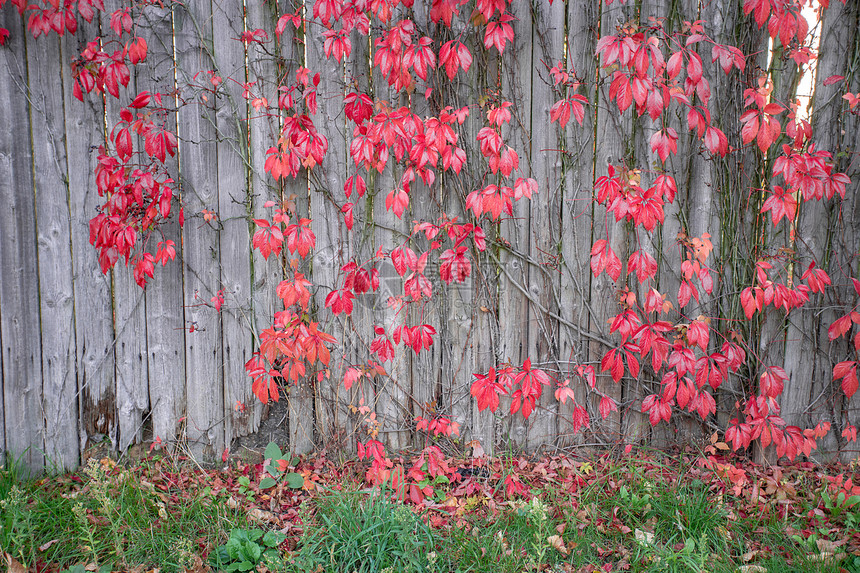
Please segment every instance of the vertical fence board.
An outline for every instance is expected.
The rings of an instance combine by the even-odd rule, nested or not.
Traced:
[[[156,270],[154,278],[147,283],[145,294],[147,376],[152,420],[152,435],[166,444],[175,445],[175,440],[185,440],[180,420],[186,416],[185,335],[186,321],[182,295],[183,275],[183,241],[177,220],[162,227],[163,239],[175,241],[177,259]],[[151,37],[147,38],[149,47],[147,59],[151,61],[151,67],[145,77],[138,76],[137,88],[160,92],[166,100],[165,106],[170,107],[173,102],[170,91],[174,86],[175,60],[173,38],[173,11],[156,6],[146,8]],[[181,195],[178,159],[167,157],[166,169],[175,181],[173,188],[175,197]],[[173,113],[164,119],[166,129],[177,131],[176,118]],[[174,202],[173,209],[178,210],[179,206]],[[197,221],[189,221],[188,226],[192,226]]]
[[[828,305],[820,307],[822,296],[813,294],[806,305],[792,313],[787,328],[784,368],[789,377],[780,400],[782,416],[788,424],[804,427],[817,420],[832,418],[837,435],[847,421],[837,419],[844,398],[838,384],[831,384],[833,366],[836,362],[832,347],[825,342],[829,325],[843,313]],[[824,11],[812,109],[813,141],[817,149],[832,153],[837,162],[837,171],[848,167],[848,162],[838,160],[838,153],[851,150],[845,139],[847,132],[841,95],[849,86],[840,82],[830,86],[824,83],[830,76],[844,73],[851,65],[856,52],[851,49],[860,45],[857,28],[858,7],[835,2]],[[856,270],[856,250],[841,251],[835,231],[840,227],[838,220],[844,215],[853,220],[851,198],[843,202],[835,199],[800,201],[797,229],[795,279],[798,283],[812,261],[826,270],[833,281],[834,293],[845,302],[854,299],[856,295],[844,276],[852,264]],[[831,400],[836,407],[825,408]],[[852,229],[846,222],[845,230]]]
[[[372,290],[356,297],[349,323],[352,330],[345,340],[351,340],[351,359],[357,368],[365,367],[370,358],[379,363],[378,356],[370,354],[370,346],[375,336],[374,308],[385,303]],[[354,230],[351,236],[350,255],[369,272],[374,268],[380,268],[375,256],[373,205],[374,197],[371,189],[363,197],[359,197],[354,183],[352,194],[348,200],[353,203]],[[371,94],[369,56],[370,51],[367,38],[356,29],[351,34],[352,51],[346,62],[346,91],[366,95]],[[373,379],[368,375],[361,378],[345,401],[345,407],[365,405],[372,409],[376,401]],[[365,437],[361,431],[362,415],[350,409],[349,425],[346,445],[347,451],[354,451],[358,440],[364,441]],[[360,175],[369,183],[368,174],[359,170],[352,158],[347,154],[345,177]],[[348,120],[346,130],[347,142],[351,141],[352,133],[356,126]]]
[[[223,414],[225,421],[225,444],[228,448],[233,438],[253,432],[258,426],[252,401],[257,402],[251,391],[251,381],[243,368],[253,352],[251,330],[251,269],[249,225],[248,160],[247,102],[242,96],[242,86],[232,81],[224,81],[221,85],[223,91],[216,100],[218,201],[220,269],[220,289],[225,302],[220,314],[222,329],[221,335],[224,391]],[[238,40],[245,28],[242,12],[232,4],[213,3],[213,29],[215,64],[216,73],[223,78],[245,76],[245,46]],[[274,38],[274,31],[269,20],[267,33]],[[261,26],[267,26],[266,20],[260,22]]]
[[[143,426],[150,407],[150,396],[147,351],[147,336],[146,293],[133,280],[133,268],[122,259],[112,269],[113,318],[115,335],[114,350],[114,380],[115,406],[105,402],[103,409],[117,416],[115,424],[93,433],[87,428],[99,428],[105,426],[106,417],[96,411],[88,411],[84,421],[84,444],[95,443],[100,433],[110,436],[114,446],[123,452],[131,445],[144,438]],[[141,13],[145,25],[140,26],[140,34],[148,43],[147,65],[132,68],[133,80],[127,89],[120,86],[120,100],[108,95],[105,99],[105,123],[109,133],[120,119],[120,109],[135,96],[129,93],[152,88],[155,92],[164,88],[160,85],[156,86],[150,78],[159,50],[165,39],[156,37],[152,29],[152,8],[147,8]],[[101,28],[106,31],[104,43],[117,41],[115,33],[110,30],[110,18],[113,11],[120,9],[120,0],[111,0],[105,3],[106,10],[101,16]],[[133,142],[139,157],[144,155],[144,139],[139,137]],[[155,433],[166,440],[171,436]],[[93,93],[89,98],[97,98],[98,94]],[[88,408],[85,399],[82,408]]]
[[[449,337],[442,319],[445,302],[451,290],[458,287],[457,282],[447,286],[438,275],[440,266],[432,260],[448,246],[447,244],[427,257],[431,260],[424,273],[433,286],[432,299],[411,309],[410,321],[412,325],[431,324],[437,332],[430,347],[412,356],[411,382],[407,410],[410,416],[409,429],[414,429],[414,419],[419,416],[429,420],[438,415],[437,397],[442,384],[444,342]],[[427,185],[417,176],[411,185],[410,204],[413,221],[435,223],[441,214],[439,195],[441,180],[437,177],[432,185]],[[413,73],[413,79],[416,83],[415,90],[410,99],[411,111],[422,121],[437,114],[435,107],[431,110],[431,102],[426,95],[426,89],[432,89],[432,71],[426,83]],[[415,41],[424,36],[430,37],[429,5],[425,3],[415,3],[408,16],[415,25]],[[430,243],[423,234],[417,233],[413,242],[416,253],[427,251]],[[426,435],[413,431],[413,444],[420,448],[428,443]],[[440,172],[432,166],[430,170],[438,176]],[[431,90],[430,97],[434,99],[435,95]]]
[[[564,369],[559,375],[560,379],[569,378],[576,391],[578,405],[588,406],[588,391],[582,379],[574,376],[577,365],[599,367],[592,357],[589,365],[589,288],[591,277],[590,265],[592,192],[594,180],[594,126],[595,110],[598,104],[597,93],[593,80],[596,76],[596,61],[594,56],[599,18],[597,5],[587,0],[567,3],[568,54],[567,61],[558,58],[564,68],[572,68],[576,79],[583,84],[576,92],[588,98],[582,125],[572,118],[564,132],[565,139],[564,190],[562,206],[562,232],[561,236],[562,274],[560,282],[560,316],[567,322],[560,327],[559,358]],[[559,405],[559,427],[561,444],[578,443],[582,438],[571,436],[571,419],[573,404]],[[602,433],[604,424],[591,409],[592,431]],[[548,65],[555,65],[557,61],[550,61]]]
[[[64,140],[65,131],[62,94],[63,77],[58,36],[35,39],[28,33],[26,46],[29,83],[30,119],[34,164],[39,166],[34,172],[37,243],[38,247],[40,320],[42,357],[42,402],[41,415],[44,419],[46,465],[64,469],[77,467],[79,460],[77,433],[77,382],[75,370],[75,348],[69,210],[67,191],[67,161]]]
[[[528,356],[529,333],[528,262],[530,230],[529,201],[522,199],[513,203],[513,217],[503,212],[498,226],[500,236],[504,239],[498,257],[501,273],[498,284],[500,344],[498,360],[510,362],[514,367],[519,367]],[[512,115],[511,123],[502,127],[503,147],[508,144],[520,157],[520,169],[525,169],[530,148],[531,108],[531,90],[534,82],[531,51],[532,35],[531,2],[524,0],[512,0],[509,11],[516,18],[513,23],[514,41],[508,43],[501,58],[501,86],[490,85],[489,104],[497,106],[506,100],[513,104],[509,109]],[[516,448],[526,447],[529,423],[534,423],[534,418],[528,420],[517,414],[503,421],[504,439]],[[491,175],[488,169],[486,179],[480,186],[492,183],[501,186],[511,185],[499,175]],[[497,58],[496,48],[491,48],[488,58]],[[486,159],[480,159],[480,169],[486,169]],[[489,124],[485,107],[481,119]],[[503,399],[502,408],[508,408],[509,401]]]
[[[595,156],[595,178],[607,174],[608,165],[622,165],[630,159],[626,154],[626,145],[632,131],[630,116],[634,111],[629,109],[622,115],[615,104],[609,97],[609,73],[599,67],[597,76],[598,88],[596,101]],[[618,303],[615,284],[605,271],[597,277],[591,276],[589,301],[592,309],[590,331],[602,334],[607,333],[606,322],[618,312]],[[636,428],[631,428],[627,416],[636,410],[628,395],[622,395],[624,381],[617,384],[606,374],[599,374],[597,381],[597,390],[620,404],[618,421],[627,427],[614,429],[614,417],[608,421],[607,431],[618,438],[625,434],[627,439],[639,439],[649,431],[637,421]],[[627,237],[623,223],[616,222],[614,216],[609,214],[604,206],[595,204],[592,213],[592,243],[604,239],[623,263],[627,260],[626,245]],[[629,20],[629,8],[616,4],[602,7],[600,18],[600,34],[614,34],[616,23]],[[593,340],[590,346],[590,360],[598,363],[609,348]],[[591,411],[597,411],[594,405]]]
[[[345,326],[348,321],[347,315],[340,315],[324,321],[321,317],[329,313],[324,302],[328,293],[341,287],[340,269],[345,265],[348,255],[347,233],[339,206],[347,202],[343,187],[346,179],[348,144],[347,121],[343,111],[345,65],[334,57],[326,58],[323,48],[321,24],[312,21],[307,25],[306,65],[313,74],[320,73],[317,98],[318,112],[313,119],[319,133],[328,139],[328,151],[321,165],[314,167],[310,175],[310,217],[313,221],[312,228],[316,236],[316,245],[313,255],[313,272],[316,286],[315,299],[321,329],[339,341],[341,346],[332,350],[330,367],[335,372],[341,372],[344,362],[348,358],[351,344],[347,340],[349,331]],[[316,427],[321,444],[335,444],[344,441],[346,432],[346,415],[339,403],[342,392],[342,379],[331,376],[316,380],[312,374],[305,383],[311,383],[315,390],[315,407]],[[326,367],[312,364],[309,372],[313,373]]]
[[[44,445],[44,421],[42,409],[42,360],[38,297],[34,296],[39,287],[32,160],[33,146],[30,136],[29,109],[26,98],[28,72],[24,58],[24,28],[18,15],[10,3],[0,9],[0,26],[12,31],[5,49],[0,54],[0,114],[4,128],[0,130],[0,202],[5,206],[0,211],[0,292],[0,326],[3,343],[3,382],[6,446],[7,454],[20,462],[23,467],[38,472],[45,468]]]
[[[401,343],[394,346],[394,357],[387,369],[388,376],[378,376],[376,392],[376,415],[382,426],[380,436],[394,450],[404,448],[410,437],[405,428],[408,405],[407,389],[411,388],[411,363],[413,352],[402,338]],[[401,172],[396,164],[392,148],[386,166],[382,172],[373,174],[373,187],[368,180],[368,192],[373,194],[373,213],[375,246],[380,247],[388,254],[396,247],[405,246],[415,249],[407,240],[409,235],[408,229],[412,214],[412,196],[408,207],[401,218],[397,218],[393,211],[386,209],[385,201],[390,191],[399,189]],[[385,328],[388,335],[392,335],[396,327],[402,325],[411,326],[408,309],[397,313],[386,303],[389,297],[402,295],[404,282],[395,270],[389,258],[382,263],[380,270],[380,290],[377,296],[379,303],[374,314],[375,323]],[[389,85],[387,77],[381,74],[377,66],[372,71],[373,101],[381,109],[395,110],[406,104],[404,95],[397,92]],[[404,15],[399,7],[392,15],[392,22],[398,22]]]
[[[540,367],[554,377],[560,376],[559,349],[559,264],[561,228],[561,214],[563,174],[559,135],[555,125],[550,123],[549,110],[558,98],[548,69],[564,57],[565,21],[565,4],[540,3],[531,7],[531,15],[522,14],[532,26],[529,41],[532,45],[531,60],[532,75],[529,119],[531,138],[520,164],[520,170],[515,176],[531,176],[537,180],[539,192],[530,199],[528,204],[530,221],[528,281],[527,288],[530,300],[528,330],[528,354],[534,367]],[[527,444],[529,450],[536,450],[542,445],[554,445],[559,430],[558,403],[554,396],[554,386],[543,387],[542,395],[536,404],[535,419],[530,425]]]
[[[89,435],[103,434],[116,443],[117,421],[134,418],[131,411],[117,410],[115,375],[115,358],[110,274],[102,274],[97,259],[97,252],[89,243],[89,220],[97,214],[97,208],[100,203],[94,176],[95,149],[103,142],[104,105],[100,98],[87,95],[82,102],[72,96],[73,78],[67,72],[63,84],[66,147],[68,162],[68,179],[75,325],[78,420],[80,447],[84,448]],[[61,65],[65,65],[80,53],[86,43],[86,39],[98,35],[96,23],[79,22],[79,32],[76,36],[66,35],[62,41]]]
[[[224,449],[224,397],[220,317],[210,301],[221,288],[219,270],[221,259],[216,232],[204,219],[203,210],[215,211],[219,203],[220,161],[217,142],[216,117],[217,96],[209,90],[209,71],[217,69],[212,59],[213,42],[212,7],[209,2],[195,2],[186,9],[178,8],[174,10],[174,28],[179,86],[186,104],[179,111],[179,141],[180,171],[183,203],[186,211],[186,223],[183,229],[183,279],[186,325],[185,350],[187,406],[186,434],[192,454],[209,456]]]
[[[248,48],[247,81],[253,82],[257,92],[269,102],[269,108],[257,111],[252,109],[248,118],[249,140],[250,186],[248,197],[250,205],[246,206],[253,218],[267,217],[270,210],[263,207],[266,201],[280,199],[280,190],[264,169],[267,148],[276,140],[278,128],[277,102],[278,70],[277,56],[268,55],[262,46],[252,43]],[[249,253],[251,268],[251,308],[248,316],[254,341],[262,330],[271,324],[275,310],[276,289],[280,273],[278,261],[274,258],[266,260],[255,251]],[[246,23],[249,30],[263,29],[274,40],[277,17],[277,4],[252,2],[247,5]],[[251,391],[251,380],[246,377],[247,390],[243,402],[250,416],[249,425],[254,429],[259,427],[263,414],[264,407]],[[290,25],[281,37],[281,43],[293,35]],[[252,224],[250,230],[251,237],[255,229]]]

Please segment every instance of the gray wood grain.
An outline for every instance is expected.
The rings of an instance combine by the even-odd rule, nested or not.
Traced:
[[[56,88],[63,83],[63,64],[60,58],[60,39],[54,35],[39,41],[27,34],[27,61],[29,76],[30,121],[34,164],[42,167],[34,170],[37,243],[38,247],[40,324],[42,344],[42,414],[45,425],[45,444],[46,464],[69,470],[79,463],[79,443],[77,435],[77,383],[75,363],[76,347],[75,342],[69,200],[67,183],[68,171],[65,143],[65,122],[62,90]]]
[[[178,114],[180,129],[180,171],[183,202],[186,214],[186,223],[183,229],[183,282],[186,328],[185,333],[185,351],[187,410],[186,433],[190,450],[195,456],[211,457],[224,450],[224,388],[221,339],[221,317],[210,301],[221,289],[220,273],[221,257],[216,229],[205,222],[203,210],[213,211],[218,208],[221,169],[216,122],[216,109],[218,97],[211,93],[208,70],[219,70],[212,58],[213,51],[212,5],[208,2],[195,2],[186,9],[174,9],[174,28],[179,85],[187,105],[181,107]]]
[[[18,461],[23,468],[38,472],[45,468],[44,429],[42,410],[42,359],[39,298],[33,294],[39,292],[34,185],[32,162],[34,150],[30,135],[30,113],[26,95],[29,88],[28,68],[24,53],[24,27],[14,7],[9,4],[0,9],[0,26],[11,31],[6,48],[0,52],[0,117],[5,128],[0,131],[0,201],[6,207],[0,210],[0,325],[3,343],[3,397],[5,432],[5,449],[8,456]]]
[[[217,146],[218,201],[220,265],[220,287],[225,303],[221,310],[224,394],[225,442],[228,447],[233,438],[251,433],[259,427],[259,419],[254,402],[258,402],[251,390],[251,381],[243,368],[253,352],[253,339],[251,329],[251,263],[249,221],[251,199],[247,184],[249,172],[247,102],[242,96],[242,85],[229,80],[222,83],[223,92],[218,96],[216,116],[218,137]],[[236,77],[242,78],[246,75],[244,45],[238,40],[245,26],[241,13],[227,5],[215,3],[213,21],[215,65],[216,72],[223,78]],[[274,29],[269,25],[269,34]]]

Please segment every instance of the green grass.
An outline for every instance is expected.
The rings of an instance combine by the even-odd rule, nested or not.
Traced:
[[[295,561],[301,571],[368,573],[386,571],[401,573],[423,573],[431,571],[436,561],[437,536],[425,522],[406,505],[390,500],[388,496],[377,493],[348,493],[338,492],[318,499],[315,517],[306,530]]]
[[[153,460],[125,469],[107,460],[92,462],[76,474],[36,480],[22,478],[12,463],[0,473],[0,549],[22,563],[52,573],[86,565],[106,566],[116,572],[140,566],[173,573],[206,561],[227,571],[262,562],[273,572],[358,573],[520,573],[525,571],[567,573],[604,570],[652,573],[737,573],[744,566],[757,566],[769,571],[860,573],[860,555],[844,551],[860,517],[860,508],[834,507],[821,480],[798,477],[796,494],[777,501],[775,493],[754,503],[748,495],[735,498],[712,475],[675,462],[650,459],[576,465],[573,480],[560,475],[532,490],[529,498],[505,498],[498,486],[492,499],[481,493],[455,498],[450,495],[455,485],[438,491],[447,508],[419,511],[379,492],[331,491],[328,486],[349,488],[350,478],[321,486],[316,492],[260,490],[249,466],[241,466],[222,474],[206,474]],[[277,510],[276,497],[290,500],[294,511],[281,521],[287,540],[273,526],[249,521],[250,504]],[[229,510],[227,500],[231,496],[245,506]],[[822,560],[830,549],[839,558]],[[228,553],[228,538],[235,548]]]
[[[2,507],[0,547],[24,565],[51,564],[64,568],[85,564],[106,565],[116,570],[137,565],[160,569],[166,573],[182,571],[191,566],[203,547],[213,547],[224,541],[232,529],[248,525],[243,511],[228,509],[224,503],[201,494],[190,498],[180,492],[160,491],[131,472],[118,467],[110,467],[93,461],[80,473],[81,483],[66,479],[20,480],[12,467],[0,472],[0,503]]]

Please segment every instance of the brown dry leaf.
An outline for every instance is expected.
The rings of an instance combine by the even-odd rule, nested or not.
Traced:
[[[569,554],[569,552],[561,536],[557,535],[552,535],[547,538],[547,540],[550,544],[550,545],[556,549],[565,556]]]
[[[203,562],[201,557],[195,554],[192,558],[192,563],[190,567],[186,568],[185,573],[207,573],[211,570],[209,566]]]
[[[25,567],[13,557],[8,553],[4,552],[2,561],[7,567],[8,573],[27,573],[27,568]]]
[[[839,542],[835,542],[827,539],[816,539],[816,545],[819,551],[823,554],[827,553],[832,554],[836,553],[838,549],[841,545],[845,544],[846,540],[843,540]]]
[[[252,508],[248,513],[248,517],[253,521],[260,523],[267,523],[277,521],[277,520],[273,513],[257,508]]]
[[[40,546],[39,546],[38,550],[43,552],[45,551],[55,544],[59,542],[59,540],[58,539],[54,539],[47,542]]]
[[[466,447],[472,448],[472,458],[482,458],[485,456],[485,452],[481,444],[478,440],[472,440],[466,444]]]
[[[634,537],[636,541],[640,543],[649,545],[653,544],[654,538],[654,534],[651,532],[641,530],[637,528],[634,532]]]
[[[757,557],[762,553],[760,550],[754,550],[743,554],[741,558],[743,562],[747,563],[753,560]]]
[[[761,566],[757,565],[743,565],[738,568],[738,573],[768,573],[767,569]]]

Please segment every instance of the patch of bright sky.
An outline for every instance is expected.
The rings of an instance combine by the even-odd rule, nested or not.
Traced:
[[[800,104],[798,115],[798,119],[808,119],[811,112],[810,105],[814,87],[817,58],[811,60],[808,66],[804,66],[803,73],[797,89],[797,98]],[[818,10],[815,8],[819,6],[818,0],[811,0],[803,5],[802,14],[806,19],[809,25],[810,46],[814,55],[817,56],[820,44],[820,34],[821,28]]]

